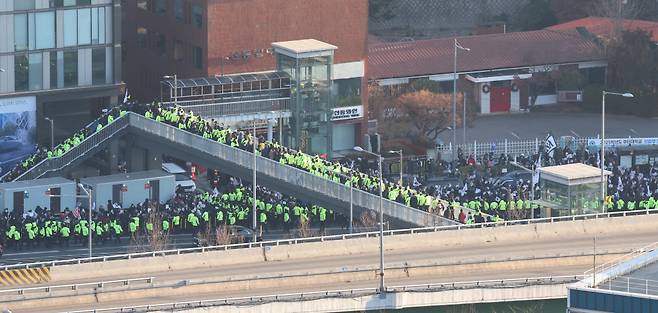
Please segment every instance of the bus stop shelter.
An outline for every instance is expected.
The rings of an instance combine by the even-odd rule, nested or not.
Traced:
[[[561,216],[600,213],[604,212],[601,196],[601,169],[580,163],[570,164],[540,168],[541,201],[537,201],[543,208],[542,212],[544,216]],[[604,169],[603,174],[606,181],[611,172]]]

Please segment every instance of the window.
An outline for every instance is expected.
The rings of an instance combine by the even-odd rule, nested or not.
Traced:
[[[86,45],[91,44],[91,9],[79,9],[77,15],[78,13],[78,45]]]
[[[78,85],[78,51],[66,51],[63,53],[64,63],[63,67],[64,73],[64,87],[74,87]]]
[[[201,69],[203,65],[202,59],[203,57],[203,53],[202,48],[194,46],[192,50],[192,60],[194,65],[197,69]]]
[[[64,45],[65,47],[77,45],[78,32],[78,28],[77,24],[78,20],[77,15],[77,10],[65,10],[63,16],[63,29]]]
[[[35,9],[35,0],[14,0],[14,10],[26,10]]]
[[[164,34],[156,34],[156,38],[155,47],[159,55],[164,55],[166,52],[166,38]]]
[[[28,67],[29,87],[30,90],[38,90],[43,89],[43,59],[41,53],[37,53],[35,54],[30,54],[28,59],[29,63]]]
[[[79,5],[77,6],[86,5],[90,5],[92,1],[88,0],[50,0],[49,3],[51,8],[57,8],[61,7],[74,6]]]
[[[49,58],[50,78],[50,88],[54,89],[55,88],[61,87],[62,84],[58,83],[59,82],[58,77],[59,79],[58,72],[59,74],[58,67],[58,56],[59,54],[61,60],[62,52],[51,51],[50,54]]]
[[[194,25],[198,28],[202,28],[203,26],[203,11],[201,6],[199,5],[193,5],[192,8],[192,18]]]
[[[106,84],[106,48],[98,48],[92,50],[92,84],[95,85]]]
[[[174,53],[174,59],[177,61],[181,61],[184,57],[183,46],[183,42],[179,40],[175,40],[174,43],[174,49],[173,47]]]
[[[28,91],[28,78],[29,64],[27,55],[16,55],[14,60],[15,74],[15,91]]]
[[[40,49],[55,48],[55,12],[50,12],[41,12],[35,14],[35,45],[36,49]]]
[[[144,10],[148,10],[149,8],[149,1],[147,0],[137,0],[137,7],[140,9]]]
[[[145,48],[147,47],[148,39],[148,29],[143,27],[138,27],[137,30],[137,46],[141,48]]]
[[[174,0],[174,5],[173,10],[175,18],[178,22],[184,22],[184,5],[183,0]]]
[[[15,40],[14,47],[15,51],[22,51],[28,49],[28,29],[27,14],[14,14],[14,36]]]
[[[166,12],[166,0],[155,0],[156,2],[155,8],[155,12],[161,15],[164,15]]]

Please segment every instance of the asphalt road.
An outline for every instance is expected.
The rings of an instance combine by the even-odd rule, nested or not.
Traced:
[[[592,252],[592,239],[587,235],[574,235],[565,240],[532,240],[515,243],[485,242],[463,246],[448,245],[439,249],[386,251],[385,256],[387,267],[398,266],[404,264],[451,263],[460,261],[480,259],[485,256],[489,259],[503,259],[509,257],[519,258],[523,257],[579,254]],[[210,270],[206,269],[173,272],[151,273],[122,277],[107,277],[112,280],[153,276],[156,282],[179,282],[183,280],[200,280],[209,281],[240,277],[250,277],[256,275],[274,275],[304,272],[318,272],[339,271],[347,269],[375,267],[378,263],[378,253],[364,254],[308,259],[233,265]],[[582,275],[591,265],[574,265],[556,267],[547,262],[533,268],[501,272],[491,272],[484,269],[475,269],[466,274],[457,272],[448,275],[436,276],[413,277],[406,279],[387,279],[388,286],[461,281],[475,281],[479,280],[572,275]],[[376,287],[377,281],[357,282],[327,284],[322,282],[302,288],[282,286],[275,289],[228,290],[222,293],[202,294],[192,297],[158,297],[141,299],[130,303],[120,302],[103,303],[92,308],[100,308],[221,298],[264,295],[371,287]],[[618,253],[635,249],[656,241],[658,232],[628,234],[624,236],[610,236],[602,235],[597,238],[597,253]],[[64,307],[53,307],[44,312],[58,312],[66,310],[91,309],[87,306],[78,306],[73,305]],[[50,284],[66,284],[74,282],[57,281]],[[77,281],[74,283],[81,283],[89,281]],[[93,281],[105,280],[101,278]]]
[[[469,144],[476,140],[480,142],[503,142],[506,138],[510,141],[523,140],[533,140],[537,138],[543,139],[550,130],[556,138],[560,136],[595,137],[600,134],[601,124],[601,115],[589,113],[553,113],[538,112],[534,113],[526,113],[480,116],[475,121],[473,127],[468,127],[466,137]],[[621,115],[606,115],[606,138],[649,137],[658,137],[656,126],[658,119]],[[445,131],[438,137],[445,143],[452,142],[452,131]],[[457,128],[457,142],[461,145],[463,138],[463,128]]]
[[[572,236],[567,240],[536,240],[521,242],[515,244],[495,242],[485,242],[464,246],[447,245],[440,249],[385,251],[385,261],[388,266],[393,266],[407,264],[414,265],[432,263],[436,262],[453,264],[470,260],[481,260],[484,256],[488,259],[498,259],[563,255],[573,255],[585,253],[593,253],[592,238],[588,236]],[[150,273],[143,273],[136,275],[102,277],[81,281],[55,281],[45,285],[57,285],[133,278],[154,277],[156,282],[163,282],[200,279],[207,280],[218,280],[230,277],[274,275],[299,272],[324,272],[358,268],[375,268],[379,263],[379,253],[365,253],[364,254],[290,260],[270,262],[261,262],[254,264],[242,264],[222,266],[209,272],[207,268],[172,272]],[[601,235],[597,237],[597,253],[616,253],[625,252],[645,246],[657,240],[658,232],[628,234],[622,237]],[[537,271],[535,276],[547,276],[554,275],[556,270],[565,275],[582,274],[582,272],[564,272],[560,269],[551,269],[547,271]]]
[[[54,246],[48,247],[40,246],[36,248],[17,250],[10,249],[5,251],[0,260],[0,265],[10,265],[17,264],[81,258],[85,258],[89,255],[87,241],[82,244],[72,242],[68,248],[61,246]],[[149,247],[135,245],[130,243],[128,238],[124,237],[120,243],[109,241],[104,244],[93,242],[92,249],[93,256],[105,256],[149,251]],[[195,247],[192,234],[186,233],[172,235],[171,242],[167,249],[182,249]],[[282,231],[272,231],[264,235],[264,240],[272,240],[287,239],[288,235]],[[329,235],[346,233],[348,231],[337,228],[326,228],[326,234]],[[317,232],[318,228],[312,231]]]

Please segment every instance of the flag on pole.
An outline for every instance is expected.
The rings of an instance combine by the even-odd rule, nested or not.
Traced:
[[[545,144],[544,145],[545,151],[550,158],[553,158],[555,149],[556,149],[556,143],[554,138],[552,134],[549,133],[546,138],[545,140]]]
[[[128,88],[126,88],[125,91],[124,99],[123,100],[123,104],[129,103],[128,102],[131,98],[131,96],[130,96]]]
[[[541,167],[542,158],[542,154],[539,154],[539,156],[535,164],[535,168],[533,174],[532,181],[533,187],[533,189],[535,185],[539,183],[539,170],[542,166]]]

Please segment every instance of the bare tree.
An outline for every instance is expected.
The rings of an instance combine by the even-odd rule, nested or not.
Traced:
[[[163,213],[158,210],[157,205],[151,204],[149,206],[149,213],[145,220],[145,225],[152,225],[152,230],[149,230],[145,227],[137,232],[134,237],[131,238],[132,250],[136,252],[159,251],[164,250],[171,244],[170,229],[164,231],[162,223],[165,217]]]
[[[299,219],[299,222],[297,232],[297,236],[303,238],[312,236],[312,232],[309,219],[307,218],[303,215],[301,215]]]

